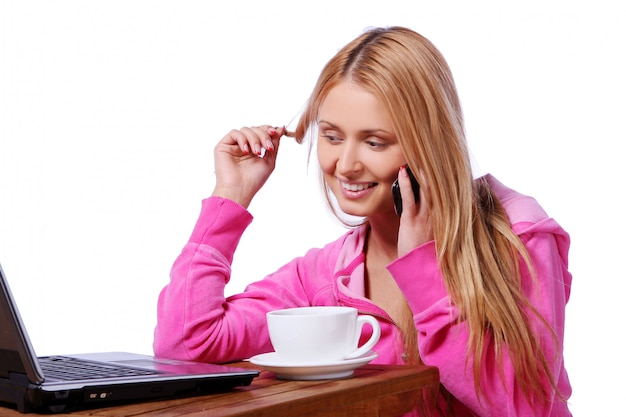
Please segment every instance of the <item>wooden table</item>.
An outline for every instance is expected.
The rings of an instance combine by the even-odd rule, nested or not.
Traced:
[[[345,379],[310,381],[289,381],[276,379],[273,373],[264,371],[247,387],[239,387],[230,392],[185,398],[135,403],[112,407],[76,411],[55,416],[97,416],[101,417],[142,416],[177,416],[194,417],[205,416],[216,417],[249,416],[260,417],[303,416],[310,417],[333,416],[397,416],[412,410],[420,403],[427,409],[434,400],[439,383],[439,374],[437,368],[422,366],[367,365],[356,370],[354,376]],[[25,416],[14,410],[0,408],[0,415],[8,417]],[[233,363],[232,366],[259,369],[259,368],[247,362]]]

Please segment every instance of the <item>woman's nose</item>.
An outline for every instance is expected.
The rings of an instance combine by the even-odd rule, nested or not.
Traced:
[[[336,164],[337,169],[338,173],[344,175],[348,175],[352,173],[360,171],[362,167],[358,152],[358,147],[346,142],[343,145]]]

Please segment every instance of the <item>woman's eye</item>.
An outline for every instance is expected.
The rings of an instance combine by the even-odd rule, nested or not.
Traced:
[[[381,141],[375,140],[370,139],[365,142],[371,147],[376,149],[380,149],[386,147],[387,145],[387,143]]]
[[[329,143],[336,143],[341,141],[341,139],[335,136],[327,134],[323,134],[322,137],[326,139]]]

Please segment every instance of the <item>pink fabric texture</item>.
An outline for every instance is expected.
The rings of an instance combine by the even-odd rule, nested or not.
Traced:
[[[219,363],[245,359],[257,354],[273,351],[267,331],[265,314],[269,311],[284,308],[315,305],[343,305],[356,307],[360,313],[374,315],[381,324],[381,337],[374,349],[380,356],[373,362],[384,364],[403,364],[403,346],[401,333],[388,314],[365,297],[363,248],[367,225],[348,231],[344,236],[322,248],[315,248],[288,263],[274,273],[248,286],[244,293],[225,298],[224,289],[230,278],[231,263],[240,238],[253,219],[249,212],[234,202],[219,198],[204,199],[199,218],[188,242],[172,267],[170,281],[158,298],[158,319],[154,342],[155,356]],[[447,294],[437,262],[434,242],[428,242],[390,264],[388,268],[406,297],[413,312],[421,358],[425,364],[439,367],[442,385],[455,397],[452,401],[456,416],[570,416],[567,404],[556,396],[550,401],[540,404],[527,404],[505,352],[504,367],[504,384],[494,363],[494,355],[488,341],[480,381],[487,398],[478,398],[475,392],[471,361],[466,358],[468,333],[466,323],[458,320],[458,311]],[[562,396],[569,399],[571,389],[562,358],[565,310],[570,293],[571,275],[568,271],[569,236],[533,199],[507,188],[490,175],[486,178],[502,202],[514,229],[528,248],[538,278],[536,287],[528,271],[523,271],[523,288],[532,305],[540,312],[555,332],[558,345],[543,323],[531,314],[532,325],[541,341]]]

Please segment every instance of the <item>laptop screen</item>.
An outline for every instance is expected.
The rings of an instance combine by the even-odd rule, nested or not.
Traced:
[[[10,290],[2,267],[0,264],[0,377],[10,379],[11,374],[19,374],[26,375],[29,381],[35,383],[41,383],[44,379],[33,348]]]

